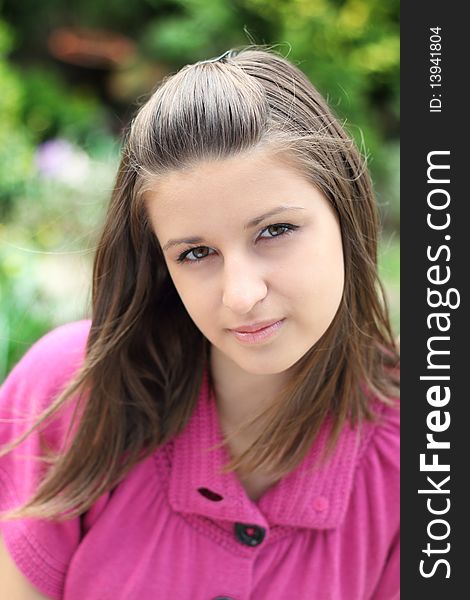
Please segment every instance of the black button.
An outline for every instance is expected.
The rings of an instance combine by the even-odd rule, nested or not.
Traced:
[[[211,600],[234,600],[233,598],[226,596],[218,596],[216,597],[215,597]]]
[[[256,546],[260,544],[263,540],[265,536],[265,529],[256,525],[247,524],[239,523],[235,523],[235,533],[238,540],[244,544],[248,546]]]

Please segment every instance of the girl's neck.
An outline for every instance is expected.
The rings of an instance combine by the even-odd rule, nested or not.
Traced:
[[[218,351],[211,347],[211,374],[220,426],[223,433],[229,437],[227,444],[232,458],[237,458],[252,445],[263,427],[263,423],[258,423],[253,427],[241,433],[236,433],[240,426],[268,406],[286,379],[286,373],[267,375],[257,375],[248,373],[240,368]],[[276,482],[278,478],[266,473],[258,471],[249,475],[241,476],[237,471],[237,476],[247,495],[255,502]]]
[[[286,380],[286,373],[263,375],[254,374],[246,372],[219,351],[212,347],[210,361],[211,373],[219,419],[222,430],[225,434],[232,434],[244,423],[269,406],[274,397]],[[235,445],[239,451],[242,447],[248,447],[256,436],[256,430],[251,430],[243,436],[235,436]]]

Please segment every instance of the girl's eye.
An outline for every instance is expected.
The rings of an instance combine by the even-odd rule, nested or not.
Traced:
[[[214,250],[206,246],[198,246],[200,247],[191,248],[186,250],[177,258],[177,262],[181,263],[188,262],[196,263],[201,262],[209,256],[214,254]],[[289,234],[299,228],[299,226],[281,223],[282,224],[273,224],[268,226],[263,229],[257,239],[270,239]]]
[[[259,237],[265,239],[267,238],[278,237],[287,233],[291,233],[293,230],[297,229],[297,226],[286,224],[273,224],[265,228],[261,233]]]
[[[178,262],[186,262],[184,261],[193,262],[197,262],[205,258],[211,254],[211,249],[205,246],[193,248],[182,253],[178,258]]]

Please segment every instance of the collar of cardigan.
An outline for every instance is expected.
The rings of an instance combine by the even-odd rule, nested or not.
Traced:
[[[320,529],[331,529],[339,526],[346,512],[352,490],[354,474],[361,455],[361,448],[369,436],[364,434],[372,429],[370,424],[364,424],[360,430],[345,425],[333,452],[324,464],[318,465],[318,459],[326,442],[328,430],[327,423],[321,430],[310,451],[296,469],[290,473],[265,492],[257,503],[249,498],[235,473],[219,474],[221,467],[229,462],[229,455],[225,446],[214,450],[209,449],[221,441],[221,431],[214,396],[205,373],[197,405],[184,431],[173,440],[168,495],[170,504],[175,511],[226,521],[257,524],[262,527],[283,526]]]

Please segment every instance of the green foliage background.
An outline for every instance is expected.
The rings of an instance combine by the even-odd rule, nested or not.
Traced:
[[[399,277],[398,196],[399,166],[399,0],[133,0],[80,0],[72,4],[66,0],[0,0],[0,381],[32,341],[58,323],[88,315],[87,296],[90,264],[104,209],[110,193],[119,155],[119,136],[137,106],[164,75],[189,62],[216,56],[228,49],[254,43],[274,45],[302,69],[325,96],[369,160],[384,227],[380,267],[390,300],[395,328],[399,329],[398,281]],[[46,43],[50,34],[61,27],[103,29],[124,35],[135,43],[136,53],[126,62],[104,72],[70,66],[53,58]],[[37,165],[38,150],[45,141],[66,140],[74,153],[72,157],[83,170],[83,177],[45,177]]]

